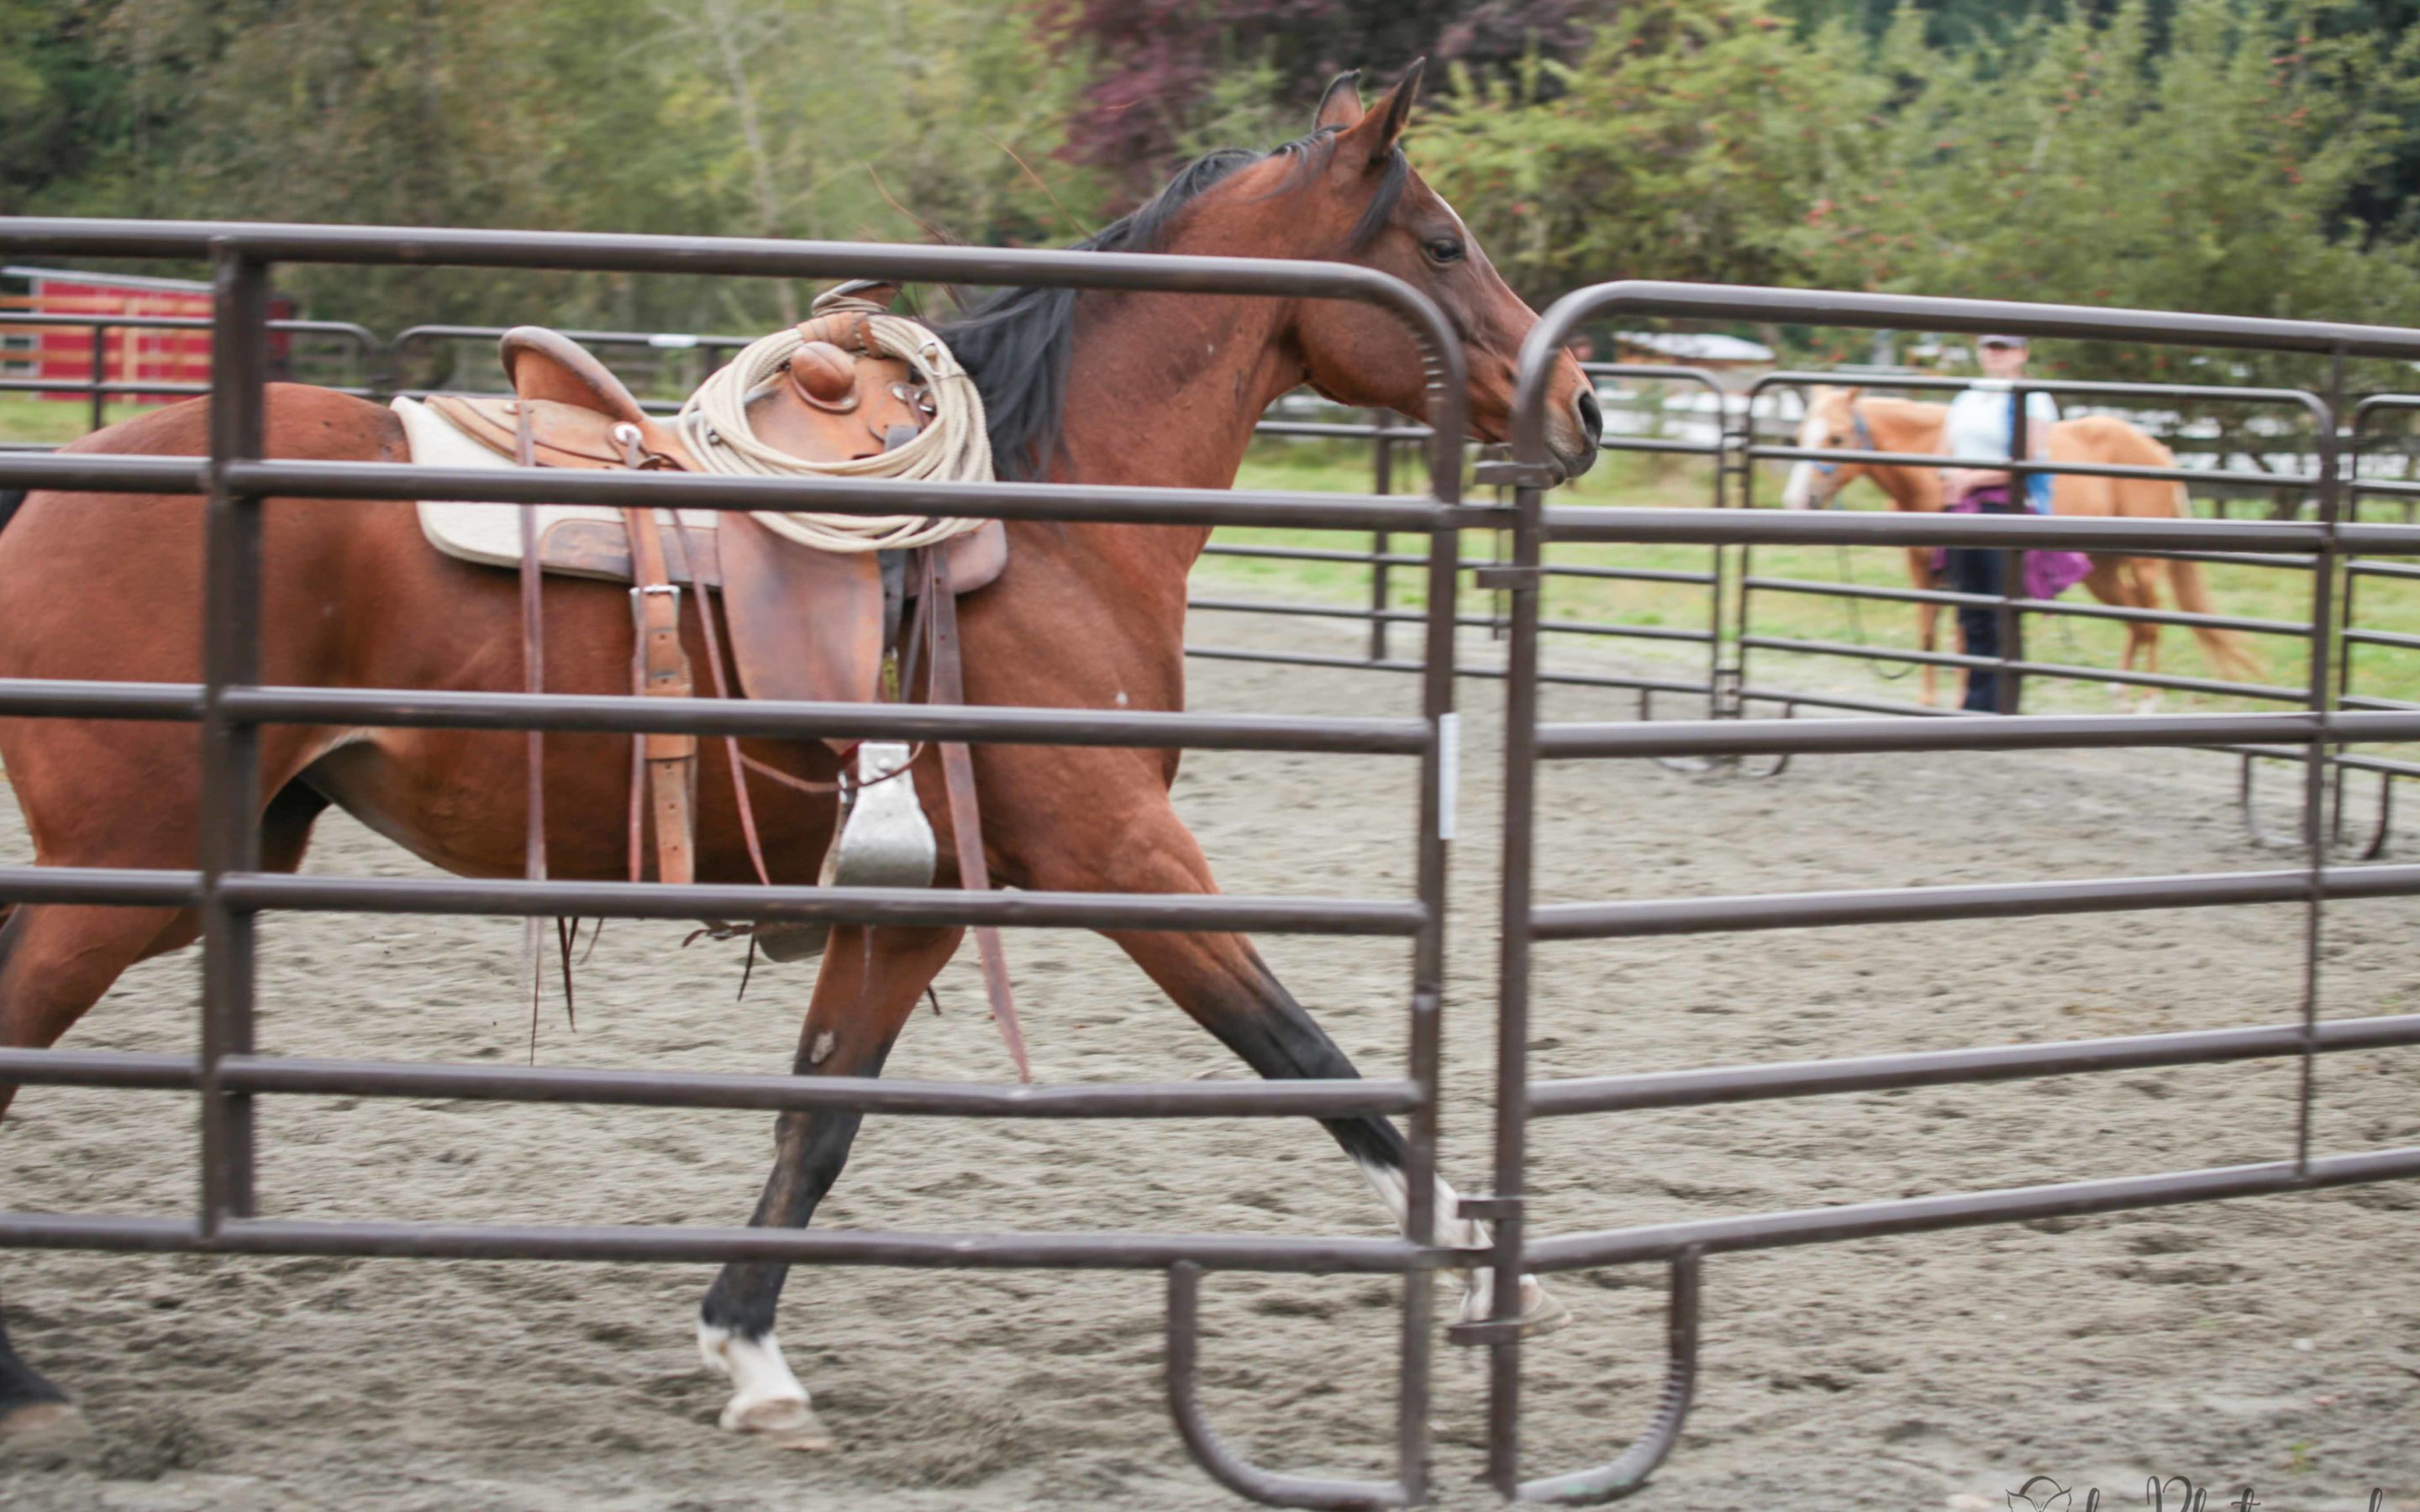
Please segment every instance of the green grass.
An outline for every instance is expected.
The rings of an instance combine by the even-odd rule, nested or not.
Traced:
[[[29,393],[0,393],[0,442],[63,444],[82,437],[91,428],[89,401],[79,394],[73,401],[50,399]],[[110,402],[105,415],[112,424],[132,417],[155,407],[129,402]]]
[[[1751,597],[1751,634],[1912,650],[1918,647],[1914,606],[1760,591]],[[1549,578],[1544,609],[1546,619],[1701,629],[1710,618],[1701,586]],[[1358,607],[1369,599],[1368,569],[1342,563],[1302,563],[1207,557],[1195,573],[1196,593],[1216,596],[1261,595]],[[1614,454],[1558,500],[1600,506],[1705,507],[1711,495],[1708,469],[1694,459]],[[1921,672],[1841,658],[1759,650],[1748,656],[1752,684],[1915,702]],[[1369,456],[1351,443],[1258,442],[1238,483],[1243,487],[1357,491],[1371,487]],[[1753,548],[1749,569],[1755,576],[1908,587],[1907,554],[1898,548]],[[2309,618],[2311,580],[2304,570],[2206,563],[2200,568],[2216,613],[2301,623]],[[2028,656],[2036,660],[2116,669],[2126,635],[2116,621],[2037,618],[2028,624]],[[1585,643],[1602,659],[1651,675],[1702,680],[1706,653],[1701,644],[1550,636],[1550,654]],[[1712,548],[1685,544],[1555,547],[1549,563],[1704,572],[1711,566]],[[2360,645],[2351,649],[2353,692],[2420,702],[2420,653]],[[2420,634],[2420,585],[2367,579],[2359,587],[2359,624],[2365,628]],[[2044,712],[2100,712],[2114,706],[2105,684],[2034,679],[2026,687],[2027,708]],[[2299,637],[2246,636],[2269,683],[2292,687],[2306,681],[2307,642]],[[2222,677],[2189,630],[2166,626],[2160,637],[2161,671],[2192,677]],[[1221,531],[1218,543],[1367,548],[1369,536],[1314,532]],[[2271,702],[2164,691],[2163,709],[2241,710],[2280,708]],[[1390,602],[1410,609],[1425,603],[1419,573],[1398,568]],[[1425,473],[1406,455],[1397,463],[1398,492],[1422,486]],[[1865,486],[1851,489],[1850,508],[1884,509],[1882,495]],[[1490,600],[1465,585],[1465,611],[1485,613]],[[1939,648],[1955,649],[1954,622],[1944,613]],[[1778,496],[1778,473],[1758,480],[1761,499]],[[1956,674],[1942,672],[1944,696],[1955,694]],[[2080,585],[2065,601],[2095,603]],[[1417,551],[1417,543],[1397,539],[1394,550]],[[1473,539],[1465,554],[1485,549]]]

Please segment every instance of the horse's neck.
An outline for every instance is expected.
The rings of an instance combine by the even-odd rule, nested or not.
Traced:
[[[1259,419],[1270,403],[1303,381],[1303,364],[1280,336],[1280,313],[1274,301],[1162,294],[1091,295],[1092,308],[1081,309],[1070,363],[1056,479],[1091,485],[1126,484],[1218,489],[1233,486]],[[1207,528],[1111,526],[1105,529],[1146,538],[1182,571],[1188,570],[1209,533]]]
[[[1909,401],[1866,400],[1859,407],[1873,437],[1873,450],[1903,454],[1939,453],[1947,419],[1947,407]],[[1895,508],[1911,512],[1938,511],[1945,505],[1939,471],[1931,468],[1882,466],[1872,470],[1873,479],[1892,499]]]

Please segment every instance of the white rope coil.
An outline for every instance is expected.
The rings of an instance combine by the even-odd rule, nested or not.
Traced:
[[[756,341],[707,378],[684,405],[675,424],[701,470],[719,474],[989,482],[995,478],[984,404],[976,384],[930,329],[903,317],[876,312],[866,316],[867,333],[876,351],[903,360],[923,377],[937,409],[935,418],[914,440],[893,450],[854,460],[818,461],[778,450],[756,439],[747,416],[748,400],[778,376],[807,340],[797,329],[785,329]],[[758,512],[752,516],[773,532],[810,547],[833,552],[862,552],[935,546],[980,528],[983,519],[913,516],[862,516],[803,512]]]

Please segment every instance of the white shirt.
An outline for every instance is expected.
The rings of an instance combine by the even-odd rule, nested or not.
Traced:
[[[1951,403],[1944,430],[1947,455],[1960,460],[1952,465],[1977,466],[1988,461],[2006,461],[2011,458],[2012,395],[2006,380],[1984,379],[1958,394]],[[2041,451],[2050,427],[2058,421],[2057,406],[2049,393],[2036,392],[2026,397],[2028,454]]]

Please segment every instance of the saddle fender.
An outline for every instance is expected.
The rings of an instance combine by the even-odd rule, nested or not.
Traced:
[[[875,554],[812,551],[782,539],[744,514],[725,514],[716,532],[733,657],[745,696],[757,699],[869,702],[878,696],[883,652],[883,590]],[[844,748],[855,741],[833,742]]]

